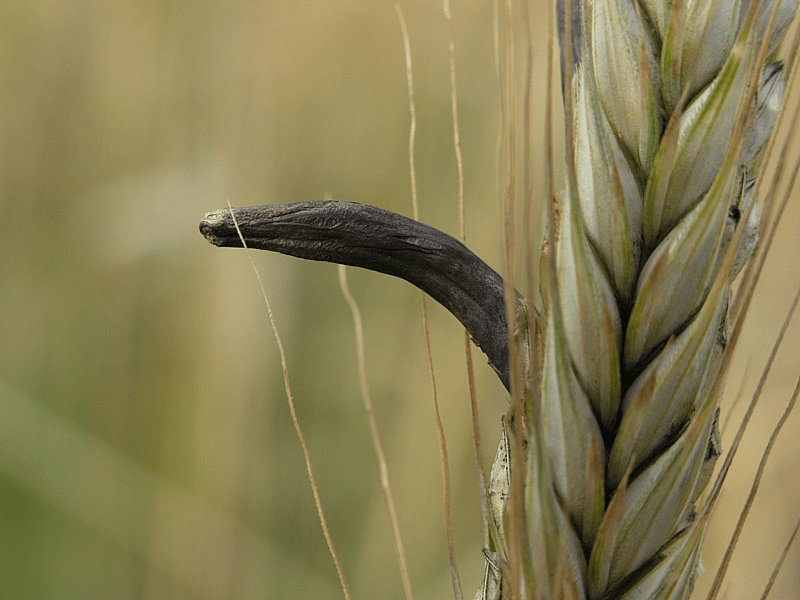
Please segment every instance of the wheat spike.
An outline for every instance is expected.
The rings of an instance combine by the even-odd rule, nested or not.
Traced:
[[[716,418],[726,349],[730,284],[753,251],[758,235],[758,214],[752,194],[757,159],[774,125],[785,85],[781,63],[760,60],[759,53],[765,34],[769,36],[761,56],[770,56],[794,16],[797,2],[751,2],[700,0],[572,0],[569,6],[559,2],[565,98],[568,118],[568,182],[551,223],[548,245],[550,284],[545,291],[547,329],[539,384],[527,400],[527,473],[512,474],[511,481],[524,481],[527,534],[521,581],[501,582],[500,572],[488,571],[496,597],[555,598],[685,598],[691,592],[703,530],[693,505],[706,484],[719,450]],[[499,546],[511,532],[497,538]]]
[[[484,578],[475,600],[552,599],[628,600],[688,598],[697,572],[705,519],[697,517],[697,505],[719,454],[718,404],[729,354],[731,284],[754,251],[759,238],[759,210],[754,185],[763,150],[776,121],[786,85],[782,64],[773,57],[794,16],[798,0],[558,0],[563,92],[567,118],[567,182],[552,208],[542,254],[541,311],[517,294],[512,324],[508,324],[503,278],[451,236],[396,214],[351,202],[326,202],[263,206],[211,212],[201,223],[201,232],[215,245],[255,247],[301,257],[364,267],[406,279],[439,301],[463,323],[513,396],[489,485],[490,538]]]

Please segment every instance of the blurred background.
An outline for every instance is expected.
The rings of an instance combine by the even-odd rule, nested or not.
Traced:
[[[197,225],[204,212],[226,206],[332,198],[355,200],[411,215],[408,157],[409,113],[402,39],[393,1],[319,0],[139,0],[7,0],[0,4],[0,565],[0,597],[18,599],[155,598],[338,598],[342,593],[316,515],[299,444],[289,418],[278,355],[255,276],[243,251],[216,249],[199,236]],[[400,598],[402,590],[358,384],[352,318],[339,290],[336,267],[263,254],[256,255],[288,354],[289,374],[301,422],[306,432],[323,502],[354,598]],[[350,268],[348,280],[365,317],[368,380],[384,441],[415,593],[419,599],[451,597],[442,513],[442,485],[422,336],[419,293],[403,282]],[[502,240],[494,170],[497,117],[492,34],[492,3],[488,0],[453,2],[461,134],[466,178],[468,245],[499,270]],[[448,60],[450,29],[438,2],[402,1],[411,37],[417,108],[416,160],[422,220],[457,235],[457,171],[452,146]],[[450,452],[456,537],[464,594],[471,598],[482,575],[480,508],[472,453],[462,329],[444,310],[429,302],[437,385]],[[727,599],[758,596],[800,512],[797,414],[779,441],[726,588]],[[729,376],[726,406],[740,388],[750,391],[798,284],[800,198],[792,198]],[[770,430],[795,385],[800,351],[800,325],[791,327],[706,542],[706,575],[715,568]],[[486,468],[493,458],[505,393],[481,355],[475,352]],[[795,598],[800,587],[800,551],[793,549],[773,598]],[[541,2],[534,47],[536,90],[543,90],[546,17]],[[542,110],[537,107],[533,140],[540,140]]]

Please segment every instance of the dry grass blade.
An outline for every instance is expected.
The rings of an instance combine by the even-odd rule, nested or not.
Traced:
[[[454,23],[448,0],[443,1],[443,11],[450,25],[450,36],[448,57],[449,61],[451,108],[453,131],[453,143],[458,175],[458,206],[460,241],[466,245],[465,186],[465,179],[458,113],[458,95],[456,79]],[[480,491],[484,546],[489,547],[489,515],[487,501],[487,487],[483,467],[483,455],[480,430],[478,419],[478,403],[472,347],[469,331],[465,329],[464,335],[466,363],[475,460],[479,491]]]
[[[297,436],[302,448],[310,485],[318,515],[325,539],[335,565],[344,596],[347,600],[351,598],[348,583],[337,551],[334,544],[323,508],[310,455],[310,451],[298,418],[289,380],[288,367],[284,346],[278,330],[267,291],[246,244],[233,211],[229,203],[228,208],[237,232],[246,251],[250,262],[259,284],[279,353],[283,376],[284,387],[292,421]]]
[[[766,382],[790,323],[793,315],[800,301],[800,291],[798,291],[789,309],[774,343],[747,408],[740,422],[739,426],[717,476],[716,480],[708,496],[704,511],[707,513],[711,511],[720,493],[734,458],[739,448],[743,436],[752,417]]]
[[[432,354],[426,296],[421,294],[421,305],[423,332],[430,384],[434,423],[436,428],[439,444],[439,451],[442,470],[444,519],[449,559],[451,580],[455,600],[461,600],[462,594],[456,554],[455,539],[452,522],[449,459],[446,438],[440,412]],[[411,118],[409,136],[409,162],[413,215],[415,220],[419,220],[415,162],[415,153],[416,111],[414,99],[413,74],[409,36],[404,15],[401,6],[397,3],[395,7],[400,24],[405,52],[407,82],[410,114]]]
[[[719,593],[723,579],[729,566],[732,555],[741,534],[742,529],[751,509],[773,447],[784,425],[794,409],[800,390],[800,380],[799,378],[793,393],[784,411],[776,425],[763,452],[749,493],[727,547],[721,564],[716,573],[715,578],[708,596],[708,600],[714,600]],[[795,298],[786,321],[787,326],[800,298],[800,290]],[[786,326],[781,330],[781,339],[785,331]],[[735,447],[730,454],[731,458],[735,451]],[[776,348],[780,342],[780,338],[776,343]]]
[[[761,600],[766,600],[769,596],[779,573],[783,565],[791,547],[795,540],[800,529],[800,521],[797,522],[778,560],[767,584],[761,596]]]
[[[340,264],[338,269],[340,286],[344,297],[351,311],[354,323],[359,379],[365,410],[367,416],[374,448],[379,466],[380,480],[394,541],[405,597],[409,600],[413,599],[413,595],[406,558],[388,474],[388,467],[375,416],[367,382],[362,318],[358,305],[348,286],[345,266]]]

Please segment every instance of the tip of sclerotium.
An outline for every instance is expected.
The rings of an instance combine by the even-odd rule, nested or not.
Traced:
[[[222,236],[219,235],[219,228],[225,221],[226,213],[229,211],[221,210],[216,210],[205,214],[199,225],[199,229],[202,235],[211,243],[218,246],[222,244]]]

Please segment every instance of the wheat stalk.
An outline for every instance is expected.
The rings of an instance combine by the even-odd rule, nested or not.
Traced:
[[[786,84],[782,66],[773,56],[796,11],[797,0],[571,0],[558,6],[567,138],[567,187],[551,206],[548,233],[542,248],[542,306],[539,311],[514,292],[509,313],[503,279],[461,243],[436,229],[380,209],[346,202],[303,203],[222,210],[207,214],[200,229],[214,245],[262,248],[305,258],[364,267],[405,278],[445,306],[463,323],[511,393],[512,402],[492,472],[489,493],[490,537],[484,581],[476,599],[521,598],[686,598],[693,588],[709,503],[698,503],[720,452],[717,422],[719,395],[743,311],[729,315],[731,285],[757,247],[761,229],[758,204],[755,175],[778,114]],[[752,286],[750,270],[742,278]]]

